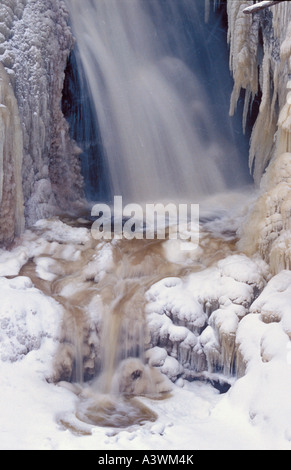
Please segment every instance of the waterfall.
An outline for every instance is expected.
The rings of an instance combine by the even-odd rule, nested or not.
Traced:
[[[88,87],[90,94],[89,112],[75,116],[75,122],[82,127],[88,125],[79,118],[93,117],[99,126],[98,133],[89,128],[79,129],[85,145],[88,129],[101,147],[98,151],[106,160],[104,167],[108,168],[112,196],[121,195],[126,202],[153,202],[171,200],[198,202],[205,198],[245,183],[241,148],[236,148],[235,128],[228,116],[229,98],[224,89],[231,91],[231,83],[218,74],[214,59],[215,53],[221,61],[220,47],[211,50],[204,25],[204,2],[188,0],[67,0],[71,22],[77,45],[75,52],[84,85]],[[205,326],[206,314],[202,307],[189,313],[192,319],[199,318],[192,331],[187,329],[188,307],[184,317],[176,318],[177,309],[165,307],[163,314],[164,326],[159,319],[153,330],[163,330],[160,338],[148,328],[147,293],[150,286],[166,277],[182,277],[188,272],[202,269],[194,256],[189,266],[190,255],[185,259],[172,259],[163,240],[116,240],[106,243],[90,239],[86,248],[74,266],[61,267],[62,274],[50,287],[51,292],[64,307],[65,313],[62,337],[55,364],[55,380],[76,380],[74,388],[80,399],[76,415],[82,421],[100,425],[128,426],[130,417],[136,422],[145,420],[145,412],[131,399],[138,396],[163,397],[171,388],[165,374],[174,382],[189,367],[190,373],[205,371],[207,367],[206,355],[199,352],[197,338]],[[156,369],[155,347],[162,349],[164,370]],[[103,250],[112,255],[99,265]],[[213,24],[212,35],[218,35],[219,25]]]
[[[245,183],[246,179],[236,142],[233,125],[228,117],[229,97],[225,91],[229,77],[217,76],[214,61],[215,54],[221,59],[223,52],[218,44],[210,45],[204,23],[204,1],[180,0],[82,0],[67,0],[73,31],[76,38],[80,63],[85,73],[100,128],[102,151],[109,169],[112,195],[122,195],[126,201],[144,202],[173,199],[199,201],[205,197]],[[214,24],[209,36],[219,34],[219,26]]]

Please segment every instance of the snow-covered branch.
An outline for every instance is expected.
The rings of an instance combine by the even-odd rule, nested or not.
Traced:
[[[279,3],[281,3],[286,0],[282,0],[272,1],[266,0],[257,3],[244,9],[243,12],[246,14],[251,14],[263,9],[270,7]]]

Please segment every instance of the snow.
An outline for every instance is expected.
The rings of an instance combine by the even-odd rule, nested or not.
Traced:
[[[271,279],[262,293],[252,305],[251,310],[252,313],[260,313],[265,323],[278,322],[286,333],[291,337],[291,318],[289,305],[291,300],[291,272],[284,270]]]
[[[59,346],[71,337],[64,330],[64,308],[57,299],[43,292],[21,271],[27,262],[33,262],[37,284],[51,283],[65,276],[58,292],[68,302],[89,283],[102,284],[115,267],[114,244],[102,243],[94,248],[88,228],[72,226],[57,218],[48,220],[42,218],[55,212],[56,203],[63,200],[68,185],[57,179],[58,188],[52,188],[52,176],[61,175],[57,162],[73,162],[70,189],[80,196],[79,187],[75,185],[79,170],[75,163],[76,149],[65,148],[67,129],[59,113],[52,134],[56,141],[51,156],[46,152],[50,142],[46,132],[60,95],[63,65],[48,67],[39,54],[48,50],[50,57],[55,56],[50,34],[52,19],[42,14],[41,1],[13,2],[13,19],[5,5],[0,7],[1,19],[0,54],[9,76],[16,84],[16,94],[19,99],[22,123],[26,129],[30,118],[36,132],[24,134],[25,185],[24,190],[29,220],[41,219],[22,236],[9,251],[0,250],[0,449],[106,450],[157,449],[291,449],[291,392],[290,247],[290,138],[290,96],[287,82],[290,51],[290,6],[287,1],[273,9],[272,29],[265,21],[262,31],[264,53],[261,61],[258,51],[258,32],[263,24],[258,16],[243,15],[243,9],[252,2],[228,2],[230,61],[235,83],[231,103],[233,113],[242,88],[246,89],[244,125],[249,105],[258,90],[259,79],[263,96],[259,115],[251,138],[250,167],[255,162],[255,179],[259,180],[269,159],[274,156],[261,182],[259,197],[250,208],[252,215],[245,218],[241,244],[233,251],[226,245],[232,237],[217,240],[223,230],[236,233],[238,222],[221,218],[206,224],[214,237],[211,241],[207,232],[201,234],[199,249],[189,253],[179,250],[179,241],[171,240],[163,244],[162,257],[173,265],[187,268],[181,277],[173,273],[150,285],[146,293],[146,318],[150,337],[146,355],[149,365],[162,372],[172,383],[171,393],[161,401],[145,397],[137,398],[158,416],[156,421],[121,429],[87,424],[77,416],[81,399],[74,385],[69,383],[53,384],[54,362],[59,354]],[[88,317],[91,349],[100,343],[96,330],[102,328],[102,299],[97,296],[89,299],[85,312]],[[54,74],[60,81],[54,88],[51,110],[48,95],[42,88]],[[70,266],[68,277],[65,267],[76,262],[84,263],[76,282],[67,282],[67,278],[76,274]],[[67,28],[63,33],[64,45],[61,60],[63,64],[71,38]],[[26,80],[27,57],[32,57],[37,65],[31,69],[33,76]],[[226,393],[220,394],[213,385],[216,381],[231,385]],[[28,94],[28,84],[41,95],[41,104],[35,99],[36,93]],[[57,25],[64,25],[65,12],[60,12]],[[54,162],[53,175],[49,174],[48,161]],[[186,271],[194,264],[197,272]],[[279,71],[280,53],[283,66]],[[93,360],[88,352],[86,360]],[[21,46],[16,57],[17,44]]]
[[[152,408],[160,416],[156,422],[117,431],[111,428],[92,427],[80,422],[75,416],[76,396],[66,388],[47,383],[43,378],[44,368],[43,359],[48,348],[44,347],[43,354],[32,352],[24,361],[11,364],[1,363],[1,388],[0,413],[1,417],[0,450],[129,450],[178,450],[229,449],[264,450],[273,449],[278,450],[291,448],[287,443],[270,433],[265,428],[263,433],[257,427],[252,425],[246,413],[227,396],[220,395],[211,385],[200,383],[186,384],[183,388],[175,387],[170,398],[160,401],[142,399],[143,403]],[[69,430],[62,424],[67,421],[79,427],[79,435]]]
[[[56,341],[58,337],[58,329],[60,328],[61,314],[61,307],[52,299],[46,296],[41,292],[34,288],[30,279],[25,277],[19,276],[13,279],[0,278],[0,296],[1,300],[0,323],[1,327],[0,338],[0,356],[3,360],[16,361],[33,350],[41,347],[42,341],[46,338],[51,338]]]
[[[78,252],[76,262],[89,250],[92,259],[83,269],[81,278],[91,280],[95,272],[97,286],[114,267],[114,243],[100,243],[97,250],[92,250],[89,231],[54,218],[49,221],[41,221],[24,234],[13,250],[0,252],[0,322],[1,326],[0,357],[0,449],[83,450],[173,450],[234,449],[291,450],[291,407],[290,403],[291,379],[290,302],[290,271],[284,271],[271,278],[266,264],[258,256],[250,258],[240,252],[227,256],[209,267],[180,277],[169,276],[153,284],[146,293],[146,313],[152,342],[146,354],[149,364],[161,371],[172,381],[171,392],[161,400],[139,396],[139,401],[157,415],[157,420],[118,429],[88,424],[80,419],[81,400],[73,383],[53,383],[54,363],[61,340],[64,314],[63,307],[57,300],[39,290],[27,276],[20,275],[19,271],[26,261],[33,259],[40,279],[52,282],[54,275],[63,276],[58,270],[62,263],[70,263],[74,252]],[[88,305],[87,311],[91,322],[100,323],[95,297]],[[197,369],[196,374],[203,380],[187,381],[184,374],[195,361]],[[221,395],[213,385],[215,380],[229,383],[231,389]],[[75,294],[72,284],[66,284],[61,293],[68,298]],[[237,376],[229,374],[235,357]],[[217,374],[216,365],[222,366],[221,372]]]

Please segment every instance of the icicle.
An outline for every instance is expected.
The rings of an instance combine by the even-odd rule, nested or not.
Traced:
[[[253,2],[228,2],[228,15],[229,19],[228,40],[230,47],[230,69],[233,73],[234,85],[230,107],[230,114],[233,115],[242,89],[245,89],[245,102],[243,116],[243,125],[245,129],[250,102],[257,94],[260,86],[262,93],[261,103],[257,120],[253,128],[249,156],[249,166],[254,175],[255,182],[259,183],[263,173],[274,153],[274,137],[277,131],[278,109],[283,106],[285,99],[284,87],[286,83],[286,58],[289,54],[288,43],[288,32],[286,38],[286,31],[288,23],[287,19],[290,12],[290,7],[286,1],[271,10],[266,9],[253,15],[244,15],[245,10],[254,7]],[[260,29],[262,31],[263,47],[263,55],[260,59],[259,33]],[[279,48],[281,43],[281,61]]]
[[[280,46],[281,64],[277,64],[272,74],[272,84],[273,92],[272,101],[270,96],[271,78],[266,78],[270,73],[270,67],[272,63],[272,53],[269,48],[265,53],[263,71],[264,78],[263,97],[259,116],[252,133],[250,153],[250,158],[257,160],[256,171],[256,176],[259,176],[271,155],[272,159],[261,181],[261,193],[259,198],[252,209],[242,230],[242,235],[240,245],[243,250],[250,254],[257,252],[269,263],[272,274],[276,274],[283,269],[289,269],[291,264],[290,229],[291,187],[291,82],[288,78],[290,69],[289,60],[291,52],[291,22],[286,31]],[[286,14],[291,12],[289,5],[281,5],[282,24],[286,26]],[[275,120],[276,113],[275,109],[279,101],[280,109],[279,118]],[[278,15],[274,21],[277,31],[279,22]],[[258,160],[258,152],[260,152],[260,159]]]

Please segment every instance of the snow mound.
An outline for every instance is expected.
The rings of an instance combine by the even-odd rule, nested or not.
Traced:
[[[55,343],[56,348],[63,311],[60,305],[51,298],[46,296],[40,291],[33,286],[29,278],[20,276],[14,279],[0,278],[0,296],[1,300],[0,309],[0,357],[2,361],[16,361],[21,359],[31,351],[40,349],[44,340],[49,339]]]

